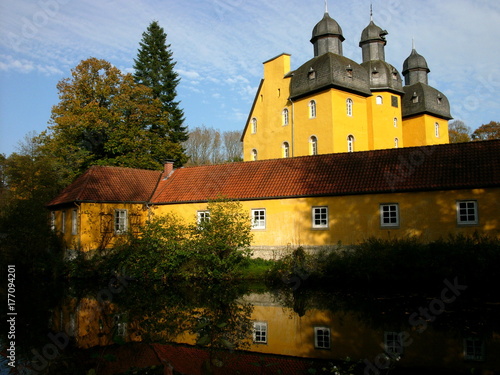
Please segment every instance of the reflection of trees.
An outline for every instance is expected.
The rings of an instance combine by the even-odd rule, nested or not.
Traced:
[[[297,289],[287,288],[275,289],[273,293],[275,300],[285,308],[290,308],[300,316],[304,316],[307,310],[312,309],[328,310],[334,313],[351,313],[368,326],[374,329],[403,331],[413,329],[408,319],[412,314],[427,310],[434,299],[440,299],[440,293],[445,284],[437,285],[436,295],[418,293],[408,294],[401,293],[393,294],[375,294],[369,291],[359,291],[312,289],[301,287]],[[499,296],[485,295],[472,288],[451,303],[446,303],[446,310],[429,323],[436,330],[462,335],[479,335],[486,338],[491,336],[494,332],[500,332],[500,323],[498,319],[500,312]]]
[[[126,310],[131,320],[137,322],[143,340],[147,342],[165,343],[174,341],[180,334],[197,334],[197,345],[215,349],[243,349],[248,347],[252,331],[250,317],[252,306],[247,303],[242,303],[240,297],[247,291],[242,286],[222,284],[203,285],[183,284],[157,285],[131,284],[124,292],[117,301],[121,309]]]

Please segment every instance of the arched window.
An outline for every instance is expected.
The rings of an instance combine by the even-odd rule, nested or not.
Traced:
[[[256,118],[252,118],[251,123],[251,130],[252,134],[255,134],[257,131],[257,120]]]
[[[316,106],[316,102],[313,100],[312,99],[309,103],[309,118],[315,118],[316,116],[316,110],[317,110]]]
[[[251,159],[252,161],[256,161],[257,159],[257,151],[256,149],[252,149],[251,154]]]
[[[379,105],[383,104],[383,97],[379,95],[376,98],[376,104]]]
[[[315,136],[311,136],[310,139],[310,154],[313,155],[317,155],[318,153],[318,144],[317,137]]]
[[[348,116],[352,116],[353,112],[353,103],[352,99],[348,98],[346,101],[346,111]]]
[[[396,128],[398,124],[398,119],[395,117],[393,120],[394,127]]]
[[[287,108],[284,108],[282,112],[282,125],[285,126],[289,124],[289,112]]]
[[[439,123],[436,122],[435,125],[435,137],[438,138],[439,138],[440,134]]]
[[[348,152],[353,152],[354,150],[354,137],[351,135],[350,134],[347,138],[347,148]]]
[[[288,158],[290,155],[289,143],[287,142],[283,142],[282,148],[282,152],[283,158]]]
[[[398,138],[395,138],[394,140],[395,148],[398,148],[399,146],[399,142]]]

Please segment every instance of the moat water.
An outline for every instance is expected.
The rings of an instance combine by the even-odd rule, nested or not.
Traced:
[[[26,293],[33,293],[30,301],[20,302],[16,331],[16,359],[17,373],[26,374],[249,374],[458,374],[496,374],[500,372],[500,302],[463,285],[457,280],[445,280],[435,287],[435,293],[374,293],[367,290],[340,291],[328,286],[313,289],[298,285],[283,285],[272,289],[260,283],[192,283],[148,285],[124,278],[113,278],[105,285],[67,285],[57,290],[37,289],[37,285],[26,286]],[[2,373],[9,373],[8,361],[2,360]],[[7,339],[1,335],[2,345]]]

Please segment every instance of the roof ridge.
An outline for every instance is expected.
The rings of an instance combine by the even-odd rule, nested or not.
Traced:
[[[84,174],[86,175],[83,183],[78,190],[77,194],[76,195],[76,201],[77,201],[81,200],[82,196],[81,198],[82,193],[86,190],[87,186],[88,185],[90,176],[92,175],[96,166],[91,166],[87,172]]]

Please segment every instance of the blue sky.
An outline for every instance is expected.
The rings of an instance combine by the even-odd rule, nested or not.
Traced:
[[[52,106],[58,103],[57,82],[70,75],[70,71],[83,59],[94,57],[107,60],[125,72],[131,72],[142,35],[151,21],[157,20],[166,31],[181,82],[178,88],[178,97],[185,112],[187,125],[191,128],[203,125],[223,130],[242,130],[262,75],[262,62],[284,52],[292,54],[292,70],[314,56],[310,41],[312,28],[323,17],[324,0],[181,0],[22,0],[0,2],[0,152],[9,155],[26,134],[33,131],[40,132],[47,128]],[[344,55],[361,63],[361,50],[358,45],[361,32],[369,24],[369,9],[372,2],[374,22],[388,31],[385,59],[401,71],[404,59],[410,54],[413,37],[418,52],[425,57],[430,68],[429,83],[449,97],[454,118],[462,120],[473,129],[492,120],[500,122],[500,2],[496,0],[328,0],[328,12],[342,27],[345,39],[343,45]]]

